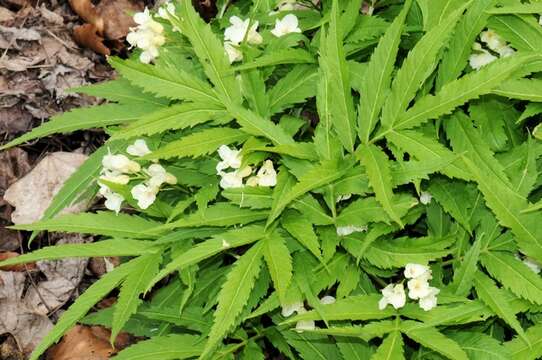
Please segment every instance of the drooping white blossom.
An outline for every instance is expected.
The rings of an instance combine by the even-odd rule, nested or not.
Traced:
[[[258,181],[258,185],[264,187],[272,187],[276,185],[277,181],[277,174],[274,168],[273,164],[271,160],[266,160],[263,166],[258,170],[257,175]]]
[[[130,177],[127,175],[116,172],[103,170],[99,180],[104,180],[109,182],[123,185],[128,184],[129,180],[130,182]]]
[[[283,317],[288,317],[294,314],[295,313],[299,313],[300,310],[305,308],[304,307],[303,302],[298,301],[300,302],[296,302],[289,304],[283,305],[282,308],[281,313]]]
[[[352,196],[354,194],[346,194],[344,195],[339,195],[336,200],[336,203],[340,203],[338,202],[349,200]]]
[[[252,170],[250,166],[247,166],[242,169],[240,169],[230,172],[219,172],[220,177],[221,175],[221,180],[219,184],[223,189],[234,188],[240,188],[244,186],[243,179],[251,174]]]
[[[336,298],[332,296],[328,295],[326,295],[320,299],[320,303],[324,305],[328,305],[332,304],[336,302]]]
[[[346,236],[356,232],[364,232],[368,230],[367,226],[361,226],[349,225],[347,226],[340,226],[336,228],[336,232],[338,236]]]
[[[242,161],[242,157],[239,150],[230,148],[226,145],[221,145],[218,150],[218,154],[222,160],[222,161],[218,163],[216,167],[217,173],[230,168],[237,169],[241,166]]]
[[[246,37],[246,41],[250,44],[257,45],[262,43],[263,39],[257,30],[259,23],[258,21],[250,21],[250,19],[243,20],[236,16],[232,16],[229,20],[231,25],[225,29],[224,35],[225,41],[228,41],[236,45],[240,44]]]
[[[108,209],[114,211],[118,214],[121,210],[121,206],[124,200],[123,196],[119,194],[114,192],[108,187],[106,185],[100,184],[99,192],[105,199],[104,206]]]
[[[227,40],[224,44],[225,51],[228,57],[230,63],[241,61],[243,58],[243,53],[239,50],[238,46]]]
[[[415,278],[422,277],[429,279],[431,278],[431,271],[429,267],[425,265],[412,263],[409,263],[405,265],[404,275],[406,278],[411,279]]]
[[[102,165],[105,170],[120,173],[130,174],[139,172],[141,169],[140,165],[136,162],[131,160],[124,155],[118,154],[117,155],[107,154],[102,159]]]
[[[159,23],[155,21],[147,8],[142,12],[134,14],[133,18],[137,26],[133,28],[130,28],[130,32],[126,38],[127,42],[133,47],[137,47],[143,50],[140,56],[140,61],[143,63],[149,63],[159,56],[159,47],[165,43],[165,38],[163,35],[163,26]]]
[[[127,153],[133,156],[139,157],[144,156],[150,153],[152,153],[151,152],[146,143],[144,139],[136,139],[135,142],[127,147]]]
[[[149,180],[149,187],[159,188],[162,184],[166,183],[172,185],[177,184],[177,179],[171,174],[166,171],[161,165],[157,164],[153,164],[148,167],[145,171],[151,178]]]
[[[288,14],[281,19],[276,19],[274,29],[270,31],[274,36],[279,37],[292,33],[300,33],[302,32],[299,26],[299,22],[296,16],[292,14]]]
[[[427,278],[422,276],[408,280],[407,284],[409,292],[408,293],[409,298],[414,299],[414,300],[428,296],[430,287]]]
[[[387,305],[392,305],[396,310],[404,306],[406,302],[406,296],[403,284],[390,284],[381,290],[382,296],[378,304],[380,310],[386,309]]]
[[[432,195],[428,192],[422,191],[419,199],[421,204],[426,205],[427,205],[431,202],[432,198]]]
[[[146,209],[152,205],[156,199],[156,196],[158,192],[158,188],[142,183],[135,186],[131,189],[131,193],[133,197],[137,202],[139,207],[142,209]]]
[[[162,6],[158,9],[157,15],[161,18],[167,20],[168,20],[172,17],[176,17],[175,13],[176,9],[174,4],[172,2],[168,2]]]
[[[479,43],[475,43],[473,48],[476,52],[470,55],[469,60],[469,64],[474,70],[478,70],[492,62],[498,58],[487,51],[488,50],[483,49]]]
[[[433,287],[429,287],[429,290],[428,295],[419,299],[419,305],[424,311],[428,311],[432,309],[437,306],[437,295],[439,294],[440,290],[437,288]]]

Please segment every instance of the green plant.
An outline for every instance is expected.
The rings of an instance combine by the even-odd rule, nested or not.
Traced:
[[[90,244],[47,247],[0,263],[4,265],[75,256],[124,256],[127,261],[101,278],[74,302],[32,355],[34,360],[77,322],[111,326],[113,339],[121,329],[149,338],[119,353],[116,359],[265,358],[280,351],[287,358],[322,359],[534,359],[542,356],[542,280],[537,263],[542,263],[540,118],[542,95],[542,29],[534,15],[542,12],[542,4],[505,0],[450,1],[438,0],[375,1],[362,7],[362,1],[282,2],[279,6],[297,15],[299,24],[285,12],[273,13],[275,1],[218,1],[218,17],[207,25],[186,0],[161,10],[160,26],[148,13],[140,15],[138,28],[128,40],[139,48],[131,59],[109,58],[121,78],[75,90],[104,98],[112,103],[62,114],[2,148],[13,146],[36,137],[94,127],[104,127],[112,137],[66,183],[40,222],[13,228],[34,231],[67,231],[101,235],[103,240]],[[66,206],[100,189],[112,211],[55,217]],[[111,308],[86,315],[98,301],[119,286],[118,302]],[[122,202],[135,211],[119,212]],[[402,288],[407,277],[410,300]]]

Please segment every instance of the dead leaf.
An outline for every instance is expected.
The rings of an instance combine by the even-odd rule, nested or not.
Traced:
[[[96,276],[100,277],[107,273],[111,271],[120,264],[120,257],[95,257],[90,259],[89,264],[89,268]]]
[[[24,301],[30,309],[40,314],[45,315],[60,307],[68,301],[81,281],[87,264],[88,258],[66,258],[61,260],[49,261],[37,261],[37,268],[45,275],[46,280],[39,283],[35,286],[29,288],[25,296]],[[62,239],[55,244],[58,245],[72,243],[82,243],[86,240],[79,234],[63,235]]]
[[[58,65],[51,71],[46,71],[47,75],[43,76],[42,82],[46,89],[55,94],[57,99],[62,99],[71,94],[66,92],[68,89],[81,86],[87,84],[80,72],[63,65]]]
[[[69,0],[69,3],[73,10],[86,22],[93,25],[98,33],[103,33],[104,27],[104,22],[97,10],[96,6],[94,6],[90,0]]]
[[[1,272],[2,271],[12,271],[19,272],[28,271],[36,269],[36,264],[34,263],[26,263],[28,264],[23,264],[15,265],[0,267]],[[7,252],[0,252],[0,261],[19,256],[20,254],[16,252],[13,252],[9,251]]]
[[[17,232],[13,230],[10,230],[0,225],[0,251],[11,251],[15,250],[19,248],[19,239],[17,235]]]
[[[0,22],[5,22],[13,20],[15,18],[15,14],[7,8],[3,7],[0,6]]]
[[[128,0],[102,0],[98,6],[99,13],[104,22],[104,34],[107,39],[116,40],[125,38],[129,31],[129,28],[135,26],[135,24],[132,17],[134,13],[144,10],[141,3]]]
[[[15,224],[23,224],[32,223],[38,221],[50,204],[52,199],[60,189],[64,183],[79,167],[88,157],[82,154],[63,152],[55,152],[48,155],[36,165],[32,171],[12,185],[7,189],[4,195],[4,200],[17,208],[12,214],[12,222]],[[84,202],[67,207],[61,213],[74,213],[82,211],[85,207]]]
[[[10,27],[5,27],[0,25],[0,35],[4,40],[0,42],[0,48],[6,49],[11,47],[18,48],[17,40],[30,41],[40,41],[41,37],[40,33],[35,30],[30,28]]]
[[[98,35],[98,30],[95,25],[91,24],[84,24],[74,28],[74,38],[77,43],[82,46],[89,48],[98,53],[104,55],[110,55],[110,50],[103,44],[104,38]]]
[[[55,12],[48,9],[45,5],[46,4],[41,4],[40,8],[39,9],[42,16],[47,22],[57,25],[61,25],[65,22],[64,21],[63,17]]]
[[[15,338],[12,336],[8,336],[6,340],[0,345],[0,359],[7,360],[24,360],[25,357],[18,347]]]
[[[23,132],[27,131],[31,126],[32,120],[32,116],[29,112],[25,111],[19,106],[15,106],[7,108],[0,108],[0,134],[11,134]]]
[[[111,355],[116,352],[109,342],[108,336],[104,336],[104,329],[96,326],[91,327],[87,326],[77,325],[66,333],[60,342],[48,351],[47,356],[47,360],[73,360],[76,353],[78,360],[104,360],[109,359]]]
[[[20,349],[26,354],[31,353],[41,340],[51,329],[53,325],[51,321],[45,316],[33,312],[27,308],[25,304],[20,300],[25,286],[25,273],[0,271],[0,334],[9,333],[14,337]]]
[[[28,154],[23,150],[19,148],[13,148],[6,151],[0,152],[0,194],[3,194],[7,188],[20,178],[27,174],[31,168],[28,158]]]

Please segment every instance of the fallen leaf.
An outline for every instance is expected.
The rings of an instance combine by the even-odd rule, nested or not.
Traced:
[[[28,270],[28,271],[36,269],[36,264],[34,263],[28,263],[24,264],[15,265],[0,267],[1,272],[2,271],[9,271],[22,272]],[[19,256],[20,254],[16,252],[6,251],[8,252],[0,252],[0,261]]]
[[[77,325],[66,333],[60,342],[48,351],[47,356],[47,360],[73,360],[76,353],[78,360],[105,360],[115,353],[115,350],[109,341],[110,332],[98,326],[90,326]]]
[[[19,239],[17,235],[17,231],[7,229],[1,225],[0,226],[0,251],[11,251],[15,250],[19,248]]]
[[[39,343],[44,336],[51,330],[53,324],[47,317],[29,310],[25,304],[21,301],[21,297],[24,290],[26,277],[25,273],[15,272],[0,271],[0,334],[10,333],[15,339],[19,348],[26,354],[30,354]]]
[[[0,152],[0,194],[3,195],[7,188],[29,172],[31,168],[28,158],[28,154],[23,150],[19,148],[13,148],[6,151]]]
[[[114,40],[123,39],[128,33],[130,27],[134,27],[136,25],[132,18],[133,14],[143,10],[142,2],[136,2],[129,0],[102,0],[98,6],[98,12],[104,23],[104,34],[107,39]]]
[[[14,337],[9,335],[5,341],[0,345],[0,359],[7,360],[24,360],[25,357],[21,350],[18,348],[17,343]]]
[[[39,32],[35,30],[30,28],[10,27],[5,27],[0,25],[0,35],[5,39],[2,41],[0,41],[0,47],[4,49],[11,48],[11,47],[18,48],[17,40],[30,41],[37,41],[41,40],[41,36]]]
[[[45,275],[46,280],[39,283],[35,286],[29,288],[25,296],[24,301],[30,309],[39,314],[46,315],[64,305],[70,298],[79,284],[83,276],[88,260],[87,258],[66,258],[61,260],[49,261],[37,261],[37,268]],[[60,241],[56,242],[57,245],[72,243],[82,243],[86,240],[79,234],[63,235]]]
[[[98,30],[95,25],[91,24],[84,24],[74,28],[74,38],[77,43],[82,46],[89,48],[98,53],[104,55],[110,55],[110,50],[103,44],[104,38],[98,34]]]
[[[9,187],[4,194],[4,200],[13,205],[16,209],[12,214],[12,222],[15,224],[26,224],[38,221],[42,216],[56,194],[61,188],[64,183],[79,167],[87,158],[86,155],[76,153],[60,152],[55,152],[49,154],[34,167],[32,171]],[[80,212],[85,209],[86,204],[80,203],[68,207],[62,211],[63,214]]]
[[[3,7],[0,6],[0,22],[5,22],[13,20],[15,18],[15,14],[7,8]]]
[[[7,108],[0,108],[0,134],[11,134],[23,132],[27,131],[30,127],[32,122],[32,116],[29,112],[25,111],[19,106],[14,106]]]
[[[48,9],[45,5],[46,4],[41,4],[40,8],[39,9],[42,16],[47,22],[57,25],[61,25],[65,22],[64,21],[63,17],[55,12]]]
[[[120,264],[120,257],[95,257],[90,259],[89,264],[89,268],[96,276],[100,277],[107,273],[111,271]]]

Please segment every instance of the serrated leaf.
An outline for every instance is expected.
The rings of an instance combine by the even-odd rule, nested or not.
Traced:
[[[490,251],[482,254],[480,259],[483,265],[493,277],[503,284],[504,287],[511,290],[515,294],[536,304],[542,304],[542,279],[524,264],[512,255],[496,251],[492,252]]]
[[[447,333],[448,336],[461,345],[469,357],[469,359],[484,360],[509,360],[511,356],[510,352],[497,340],[491,336],[476,332],[459,332],[455,333]]]
[[[278,231],[273,231],[264,241],[263,255],[269,272],[273,281],[276,292],[277,291],[281,304],[286,304],[286,293],[290,284],[293,274],[292,259],[284,238]]]
[[[197,336],[184,334],[170,334],[166,336],[155,336],[150,339],[138,342],[121,351],[112,358],[116,360],[137,360],[141,359],[148,360],[174,360],[191,358],[200,354],[204,348]]]
[[[254,225],[228,231],[214,236],[210,239],[196,245],[192,248],[172,259],[156,276],[150,284],[148,290],[156,283],[172,272],[181,269],[185,268],[217,254],[228,249],[237,247],[249,244],[261,239],[266,235],[262,226]]]
[[[111,329],[111,343],[114,343],[117,336],[131,316],[135,313],[142,301],[139,297],[146,289],[149,283],[153,278],[158,270],[162,258],[160,253],[143,255],[131,261],[133,265],[138,271],[131,272],[123,281],[115,307]]]
[[[401,331],[410,338],[426,347],[446,356],[447,358],[457,360],[469,360],[468,356],[462,348],[453,340],[440,333],[436,328],[430,327],[424,327],[420,328],[419,323],[408,321],[404,321],[401,325]]]
[[[513,329],[514,329],[519,336],[525,341],[529,342],[521,325],[510,307],[508,302],[499,294],[498,289],[494,282],[488,276],[481,272],[477,272],[474,277],[474,286],[479,298]]]
[[[454,271],[453,280],[449,287],[454,293],[455,295],[464,296],[468,295],[472,286],[472,282],[475,275],[478,270],[477,264],[479,260],[481,245],[481,237],[475,241],[470,249],[466,253],[459,267]]]
[[[220,104],[216,95],[211,87],[199,78],[188,73],[182,69],[176,68],[174,72],[152,65],[144,64],[137,60],[124,60],[114,57],[110,57],[109,62],[123,77],[127,79],[135,85],[140,87],[147,92],[171,99],[175,99],[200,102],[217,105]]]
[[[505,6],[495,7],[487,10],[488,13],[493,14],[512,14],[516,13],[523,14],[537,14],[542,13],[542,3],[525,3],[526,4],[503,5]]]
[[[443,179],[432,179],[429,186],[428,190],[431,194],[440,204],[444,209],[448,213],[461,225],[470,233],[472,230],[470,224],[470,206],[467,204],[472,204],[472,198],[474,197],[473,188],[464,183],[451,181]]]
[[[300,65],[294,67],[291,71],[279,80],[268,92],[270,114],[274,114],[282,111],[292,105],[303,102],[308,98],[316,96],[316,82],[318,77],[318,73],[314,67],[315,66]]]
[[[403,347],[404,345],[401,333],[398,331],[393,331],[387,336],[374,354],[372,355],[371,360],[405,360]]]
[[[69,329],[92,308],[95,304],[109,293],[127,276],[135,270],[133,262],[128,262],[117,267],[112,271],[107,273],[99,279],[88,288],[75,301],[61,316],[55,325],[42,340],[32,353],[29,360],[38,360],[43,353],[52,345],[61,338],[64,333]]]
[[[425,311],[418,306],[417,304],[407,305],[400,310],[400,314],[413,319],[423,321],[423,327],[433,327],[447,325],[456,325],[482,321],[494,315],[494,314],[486,305],[479,301],[475,300],[455,305],[439,305],[430,311]]]
[[[284,228],[297,240],[313,254],[316,258],[321,259],[320,243],[311,223],[307,218],[300,216],[296,213],[289,213],[281,218],[281,223]]]
[[[402,11],[395,19],[384,35],[380,40],[378,45],[371,56],[366,74],[360,90],[360,103],[358,117],[358,130],[359,136],[363,143],[367,143],[374,128],[390,87],[391,77],[398,51],[405,20],[410,8],[412,1],[405,2]]]
[[[173,141],[145,156],[146,159],[166,159],[174,157],[198,157],[216,152],[221,145],[228,145],[234,143],[239,143],[245,141],[249,136],[241,130],[230,128],[223,127],[219,128],[210,128],[199,131],[183,137],[179,140]]]
[[[508,80],[503,83],[492,91],[492,93],[501,96],[511,99],[526,100],[536,102],[542,102],[542,80],[538,79],[516,79],[512,80]]]
[[[344,52],[342,39],[343,39],[341,27],[339,21],[339,14],[338,1],[334,0],[332,3],[331,17],[327,34],[322,33],[319,62],[325,82],[327,98],[329,99],[329,110],[332,124],[335,129],[344,148],[348,151],[353,152],[355,140],[355,113],[349,79],[349,75]]]
[[[97,213],[86,213],[65,215],[52,219],[45,220],[30,224],[22,224],[10,227],[19,230],[36,230],[40,231],[44,230],[66,232],[75,232],[116,237],[136,238],[154,238],[158,236],[146,232],[157,227],[158,223],[135,216],[120,213],[118,215],[112,212],[99,212]]]
[[[365,197],[367,198],[358,199],[354,201],[341,211],[341,213],[337,216],[336,223],[339,226],[347,226],[349,225],[362,226],[372,222],[384,222],[389,223],[390,219],[389,217],[374,197]],[[410,196],[405,194],[398,194],[395,199],[392,205],[395,213],[402,217],[406,214],[409,209],[417,204],[417,200]]]
[[[167,99],[149,96],[143,93],[141,88],[132,85],[127,79],[119,78],[117,79],[111,80],[83,86],[69,89],[68,92],[80,93],[105,99],[123,104],[137,104],[143,102],[145,102],[159,106],[165,106],[169,103]]]
[[[520,338],[516,338],[504,344],[506,348],[510,351],[511,358],[515,360],[534,360],[540,358],[542,355],[542,325],[538,324],[527,329],[525,333],[527,337],[530,341],[530,345]]]
[[[52,260],[73,257],[91,257],[114,256],[132,256],[156,253],[159,249],[153,246],[153,242],[140,240],[118,239],[109,239],[93,243],[81,244],[66,244],[49,246],[12,258],[0,262],[0,266],[6,266],[46,260]]]
[[[271,53],[262,55],[251,62],[234,67],[234,71],[240,71],[263,67],[287,64],[299,64],[314,63],[315,59],[314,56],[305,50],[301,49],[281,49]]]
[[[206,358],[210,353],[227,334],[235,323],[250,296],[255,281],[260,271],[262,260],[264,242],[259,242],[254,245],[242,256],[238,259],[228,274],[220,292],[218,298],[218,305],[214,315],[214,322],[209,334],[208,340],[202,353],[200,358]]]
[[[507,14],[505,15],[496,15],[491,17],[488,22],[488,26],[499,34],[502,38],[511,43],[512,47],[521,51],[527,51],[540,52],[542,46],[540,41],[542,37],[542,30],[536,20],[531,16],[516,14]]]
[[[290,331],[282,333],[288,343],[289,344],[300,353],[303,359],[319,360],[340,359],[340,354],[334,342],[328,337],[324,335],[314,334],[305,332],[301,333],[297,333]]]
[[[395,210],[393,204],[395,196],[392,190],[392,183],[389,166],[389,160],[386,154],[375,145],[361,145],[356,154],[360,159],[366,169],[370,184],[375,194],[376,199],[382,206],[391,219],[402,227],[403,225],[400,215]]]

